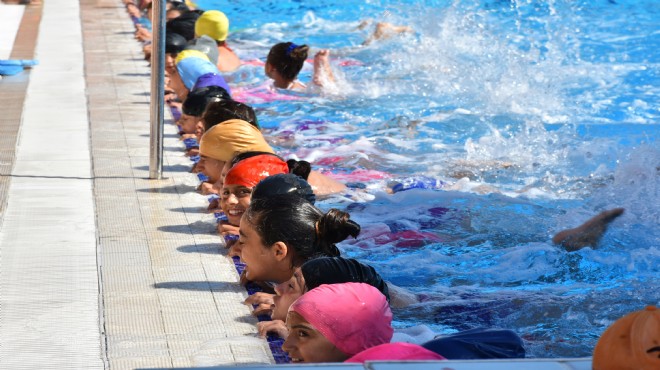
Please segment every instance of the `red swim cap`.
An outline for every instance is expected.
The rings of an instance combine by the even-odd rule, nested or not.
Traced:
[[[289,173],[289,170],[286,162],[276,156],[264,154],[251,157],[240,161],[230,169],[225,178],[224,184],[229,185],[241,185],[250,188],[255,187],[262,179],[275,174]]]

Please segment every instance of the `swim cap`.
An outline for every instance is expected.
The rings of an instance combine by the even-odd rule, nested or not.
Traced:
[[[181,35],[173,32],[166,32],[165,42],[166,48],[165,52],[171,54],[177,54],[182,51],[186,48],[187,42],[185,38]]]
[[[389,293],[387,285],[373,267],[363,264],[356,260],[339,257],[320,257],[307,261],[302,265],[301,270],[305,280],[305,285],[309,291],[323,284],[336,284],[352,282],[359,283],[366,283],[378,289],[386,298],[389,303]]]
[[[166,33],[176,33],[182,35],[187,41],[191,40],[195,38],[195,25],[197,20],[200,16],[199,14],[193,11],[183,12],[179,17],[172,19],[166,23]]]
[[[278,174],[282,174],[288,172],[287,164],[277,156],[266,154],[262,154],[245,159],[240,161],[231,168],[225,177],[224,184],[231,185],[241,185],[250,188],[254,187],[263,179],[271,175]]]
[[[196,50],[188,49],[190,50],[185,50],[179,53],[176,58],[175,61],[177,64],[183,60],[183,59],[190,58],[196,58],[204,60],[209,61],[209,59],[207,55],[202,52]]]
[[[596,344],[593,354],[592,366],[593,370],[651,370],[660,368],[660,311],[654,306],[648,306],[643,310],[632,312],[614,322],[601,336]]]
[[[402,342],[398,342],[394,343],[387,343],[372,347],[363,351],[343,362],[350,363],[363,363],[366,361],[404,360],[445,360],[444,357],[421,346],[415,344]]]
[[[194,89],[188,94],[182,105],[182,112],[187,115],[196,116],[201,116],[209,102],[222,99],[232,99],[224,88],[216,86],[203,87],[205,88]]]
[[[201,52],[205,54],[212,63],[217,65],[219,55],[217,45],[213,39],[205,35],[199,37],[190,41],[185,49],[188,50],[196,50]]]
[[[185,50],[179,54],[176,59],[176,68],[185,86],[188,90],[192,90],[199,77],[206,74],[218,74],[220,73],[216,66],[208,60],[205,54],[195,50]]]
[[[208,73],[200,76],[197,80],[194,85],[192,89],[193,91],[201,88],[213,86],[220,87],[224,89],[229,96],[231,91],[223,76],[219,74],[213,73]],[[231,99],[230,96],[227,100]]]
[[[286,173],[269,176],[257,184],[252,193],[252,199],[267,198],[277,195],[290,194],[295,194],[306,200],[312,204],[314,204],[316,198],[311,187],[308,182],[298,176],[293,174]]]
[[[379,290],[368,284],[360,283],[346,283],[342,284],[325,284],[309,291],[296,300],[290,307],[289,312],[297,312],[336,347],[348,356],[353,356],[371,347],[390,342],[393,334],[393,329],[391,325],[392,313],[385,297]]]
[[[245,121],[235,119],[223,122],[214,126],[203,135],[200,141],[200,155],[212,158],[221,161],[229,161],[238,153],[249,151],[260,151],[270,153],[274,153],[273,149],[267,143],[258,128]]]
[[[229,26],[229,21],[225,14],[217,10],[210,10],[203,13],[197,20],[195,24],[195,34],[199,36],[206,35],[217,41],[223,41],[227,38]]]

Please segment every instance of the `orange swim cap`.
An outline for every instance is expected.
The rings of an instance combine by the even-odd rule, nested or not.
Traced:
[[[244,159],[240,161],[230,169],[225,178],[224,184],[229,185],[241,185],[249,188],[253,188],[263,179],[272,175],[279,174],[288,173],[288,165],[280,158],[274,155],[263,154]]]
[[[237,154],[242,152],[255,151],[274,153],[274,151],[265,140],[258,128],[245,121],[236,119],[232,119],[221,123],[214,126],[201,137],[200,144],[200,155],[222,161],[229,161]]]

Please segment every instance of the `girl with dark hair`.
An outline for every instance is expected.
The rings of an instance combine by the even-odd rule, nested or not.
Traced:
[[[278,294],[274,297],[258,293],[250,297],[246,302],[260,305],[255,310],[255,314],[264,314],[270,312],[272,321],[262,321],[258,323],[259,334],[264,336],[269,332],[277,333],[280,337],[285,338],[288,334],[284,321],[290,305],[298,298],[308,291],[324,284],[336,284],[352,282],[369,284],[376,288],[390,301],[388,285],[376,271],[373,267],[363,264],[356,260],[339,257],[318,257],[305,262],[301,267],[296,269],[291,279],[276,286],[274,291]]]
[[[285,282],[291,278],[295,268],[312,258],[322,256],[339,256],[340,252],[335,244],[344,240],[349,236],[356,237],[360,231],[360,226],[350,219],[350,214],[332,208],[326,214],[299,196],[287,194],[266,198],[254,199],[240,221],[240,231],[239,244],[243,261],[246,263],[245,276],[250,281],[269,281],[279,283]]]
[[[274,86],[278,88],[297,90],[303,90],[307,87],[296,79],[308,55],[309,49],[308,45],[297,45],[291,42],[283,42],[275,45],[271,48],[266,61],[265,68],[265,74],[270,78],[274,80]]]
[[[238,235],[238,227],[242,216],[248,207],[251,201],[251,195],[254,187],[263,179],[271,175],[287,173],[288,169],[286,162],[274,155],[267,153],[249,157],[239,162],[228,170],[223,180],[223,185],[219,195],[221,209],[227,217],[227,222],[224,221],[219,224],[220,235],[224,237],[231,256],[240,256],[240,249],[234,245],[235,240],[234,236]]]

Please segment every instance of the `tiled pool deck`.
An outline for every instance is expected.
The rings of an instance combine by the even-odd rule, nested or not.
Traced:
[[[256,321],[242,302],[246,295],[231,260],[222,255],[212,216],[203,212],[207,201],[194,192],[195,177],[188,173],[190,164],[172,124],[165,123],[164,180],[149,180],[149,67],[132,35],[133,27],[119,0],[45,0],[42,5],[0,5],[0,23],[2,27],[0,58],[38,59],[41,64],[20,74],[0,79],[0,98],[4,102],[0,119],[0,297],[0,369],[92,369],[177,368],[250,364],[273,364],[273,357],[265,340],[256,336]],[[590,360],[574,362],[470,363],[444,363],[441,368],[472,369],[480,368],[589,369]],[[373,369],[416,368],[439,368],[437,364],[390,364],[368,364]],[[337,365],[326,368],[364,368],[360,365]]]

